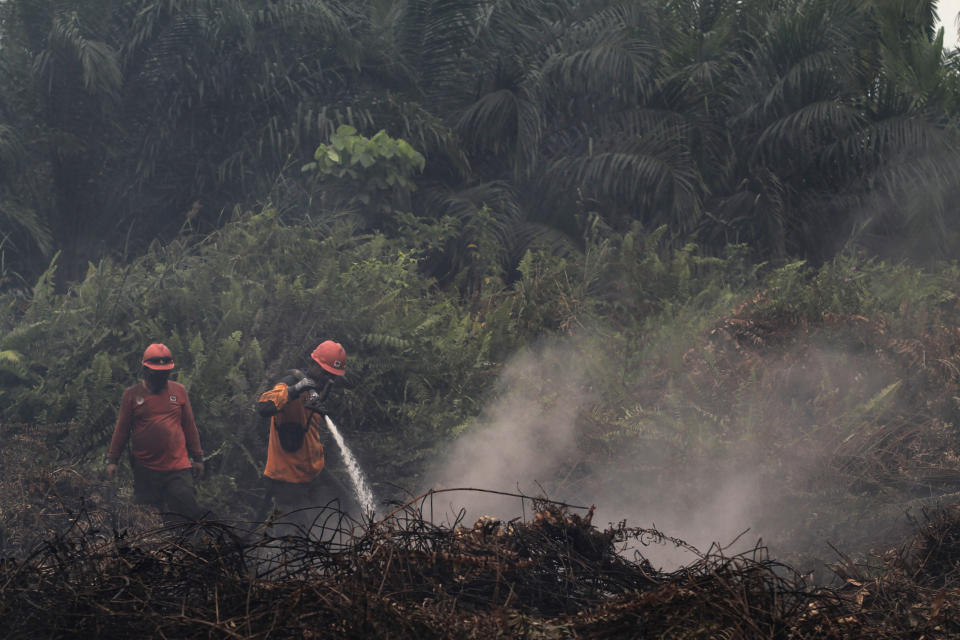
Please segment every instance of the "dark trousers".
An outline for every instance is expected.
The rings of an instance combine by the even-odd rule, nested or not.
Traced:
[[[154,505],[164,514],[164,520],[168,522],[178,522],[197,519],[204,515],[197,502],[193,478],[191,469],[164,471],[149,469],[135,462],[133,466],[134,484],[134,498],[137,503]]]
[[[265,478],[269,495],[280,515],[274,522],[285,525],[286,533],[293,533],[296,529],[302,534],[313,532],[316,537],[324,538],[322,530],[333,530],[341,527],[344,513],[355,518],[359,516],[359,507],[352,493],[346,489],[329,471],[325,470],[310,482],[300,483],[293,483]]]

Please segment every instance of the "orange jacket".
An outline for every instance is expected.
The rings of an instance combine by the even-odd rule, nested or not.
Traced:
[[[324,449],[320,439],[320,429],[324,428],[323,415],[307,409],[303,403],[306,393],[294,398],[290,398],[287,382],[278,382],[275,386],[261,395],[258,402],[258,413],[271,416],[267,459],[264,475],[271,479],[294,483],[306,483],[317,477],[324,468],[325,460]],[[285,423],[294,423],[307,426],[302,445],[297,450],[292,452],[284,449],[280,442],[278,426]]]

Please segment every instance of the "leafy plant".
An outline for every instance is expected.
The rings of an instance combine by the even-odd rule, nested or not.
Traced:
[[[409,194],[417,188],[412,176],[424,169],[425,159],[404,140],[392,138],[382,130],[370,138],[358,135],[356,128],[342,124],[331,137],[329,144],[320,144],[314,155],[314,161],[303,166],[301,171],[315,174],[321,185],[322,200],[321,206],[325,208],[358,208],[367,227],[378,228],[389,227],[390,215],[397,209],[409,210]]]

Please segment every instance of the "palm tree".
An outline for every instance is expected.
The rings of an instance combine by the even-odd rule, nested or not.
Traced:
[[[719,183],[712,184],[711,210],[724,224],[726,238],[768,248],[774,261],[790,255],[821,259],[831,256],[861,223],[863,209],[880,194],[892,199],[909,185],[924,184],[923,190],[945,179],[944,170],[934,170],[929,161],[950,152],[942,122],[919,101],[892,106],[891,64],[874,64],[869,53],[884,31],[869,7],[853,2],[802,0],[758,15],[747,46],[738,56],[732,82],[728,83],[730,136],[736,142],[731,148],[730,169]],[[917,59],[906,66],[918,72]]]
[[[879,201],[863,230],[864,236],[873,248],[887,252],[893,251],[925,259],[952,255],[959,240],[952,221],[958,212],[955,204],[960,196],[960,90],[960,76],[943,49],[944,30],[935,28],[936,1],[902,0],[898,2],[878,2],[875,13],[879,35],[874,54],[873,80],[864,92],[864,107],[869,123],[864,139],[873,157],[884,159],[873,166],[872,182],[878,189],[873,201]],[[890,201],[897,202],[897,207],[883,206]]]
[[[952,181],[958,77],[931,27],[936,2],[916,0],[405,0],[292,0],[264,3],[247,0],[131,0],[62,2],[9,0],[1,4],[0,95],[0,216],[14,223],[4,246],[64,249],[63,263],[75,269],[105,249],[142,247],[154,237],[174,234],[187,221],[203,230],[218,224],[222,210],[282,188],[289,206],[316,216],[330,215],[297,170],[345,122],[369,136],[381,129],[408,141],[428,158],[411,209],[435,220],[456,219],[458,231],[433,263],[447,281],[461,270],[498,265],[506,279],[531,242],[565,252],[582,242],[586,219],[600,219],[612,230],[666,226],[680,241],[694,234],[716,249],[731,241],[750,243],[764,258],[827,257],[857,229],[892,235],[923,219],[928,228],[946,230],[946,201],[876,218],[865,228],[860,213],[874,197],[902,198],[911,185],[923,184],[925,193],[944,193]],[[497,245],[504,245],[479,258],[474,247]]]
[[[199,212],[194,223],[214,225],[224,207],[261,193],[292,158],[308,157],[319,142],[345,120],[369,118],[362,109],[349,110],[357,100],[350,82],[359,65],[360,46],[352,33],[359,16],[348,3],[305,0],[265,4],[215,0],[177,0],[159,3],[136,0],[109,2],[52,3],[39,0],[11,0],[3,5],[5,69],[22,69],[23,60],[31,60],[27,89],[17,96],[19,127],[28,130],[30,173],[47,176],[56,198],[38,213],[53,228],[55,246],[65,249],[63,262],[73,276],[86,259],[129,242],[136,246],[179,228],[188,211]]]
[[[516,263],[530,242],[544,241],[556,250],[565,251],[580,241],[584,208],[602,210],[611,223],[623,226],[638,218],[652,226],[667,222],[680,231],[693,229],[700,208],[699,177],[690,152],[692,127],[659,90],[661,58],[657,16],[653,3],[508,1],[469,0],[434,2],[420,0],[401,3],[390,16],[392,22],[379,28],[396,72],[408,88],[408,100],[419,100],[456,131],[460,152],[469,162],[469,169],[453,173],[428,165],[419,204],[437,218],[454,210],[464,232],[450,256],[466,256],[477,241],[467,230],[484,228],[488,221],[514,241],[505,252]],[[481,217],[469,224],[467,211]]]
[[[122,83],[118,52],[104,37],[102,30],[104,14],[102,3],[89,0],[71,4],[69,8],[37,0],[4,3],[1,8],[4,44],[0,68],[7,91],[4,96],[6,126],[17,129],[24,143],[18,157],[19,169],[8,185],[13,214],[28,230],[34,246],[47,256],[51,243],[63,251],[65,260],[74,264],[81,250],[85,220],[83,203],[95,202],[88,185],[95,179],[97,161],[91,159],[104,157],[110,136],[110,127],[106,125],[115,106]]]
[[[118,167],[133,167],[117,190],[128,204],[125,210],[127,224],[148,225],[167,233],[183,221],[174,218],[166,227],[153,218],[158,207],[184,211],[196,200],[203,206],[198,222],[214,225],[222,207],[263,191],[291,158],[305,158],[344,121],[350,118],[351,90],[349,84],[359,63],[358,45],[352,30],[357,16],[348,3],[312,1],[272,3],[260,6],[223,0],[185,0],[152,4],[138,14],[124,38],[124,69],[128,84],[124,103],[125,125],[130,140],[111,161]],[[144,212],[132,204],[145,198],[155,203]],[[353,116],[363,119],[367,116],[359,109]]]

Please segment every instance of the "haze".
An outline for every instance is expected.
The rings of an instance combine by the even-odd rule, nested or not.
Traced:
[[[941,23],[945,30],[944,41],[944,45],[945,49],[952,49],[957,46],[958,36],[958,27],[956,21],[957,16],[960,11],[960,0],[942,0],[938,5],[938,13],[941,18]]]

